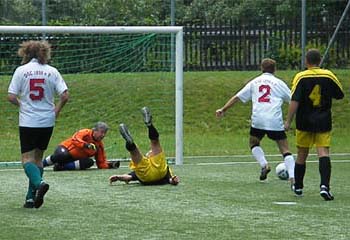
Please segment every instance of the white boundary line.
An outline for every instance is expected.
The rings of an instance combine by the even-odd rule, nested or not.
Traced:
[[[226,162],[208,163],[202,163],[184,164],[187,165],[197,165],[201,166],[212,165],[228,165],[245,164],[257,164],[256,161],[252,161],[250,162]],[[345,159],[347,160],[331,160],[332,163],[350,163],[350,159]],[[310,160],[306,162],[309,163],[318,163],[318,160]],[[282,161],[280,161],[269,161],[269,163],[278,163]]]
[[[204,166],[223,165],[230,165],[249,164],[256,164],[256,161],[253,161],[253,160],[249,162],[244,161],[226,162],[212,162],[192,163],[185,163],[184,166]],[[21,165],[14,165],[12,166],[8,166],[0,167],[0,172],[11,171],[17,171],[21,170],[22,171]],[[350,163],[350,159],[344,159],[342,160],[331,160],[332,163]],[[309,160],[308,163],[318,163],[318,160]],[[282,161],[280,161],[269,161],[269,163],[278,163]],[[52,167],[47,167],[46,169],[50,171],[52,170]],[[128,166],[120,166],[120,168],[128,168]],[[90,169],[97,169],[97,167],[95,166]]]

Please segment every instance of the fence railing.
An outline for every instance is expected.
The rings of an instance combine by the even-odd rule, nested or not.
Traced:
[[[245,70],[258,69],[260,63],[263,58],[268,57],[274,58],[278,63],[279,69],[295,69],[300,67],[301,49],[301,33],[300,19],[296,18],[295,21],[290,21],[286,22],[280,21],[268,22],[257,24],[250,23],[244,24],[237,22],[231,22],[215,25],[185,26],[184,34],[185,48],[184,62],[185,70]],[[338,68],[344,68],[349,66],[350,62],[350,29],[346,26],[350,25],[349,21],[344,23],[336,38],[329,58],[326,65]],[[326,47],[337,24],[328,24],[324,25],[321,21],[314,23],[309,23],[307,34],[307,48],[316,47],[323,51]]]

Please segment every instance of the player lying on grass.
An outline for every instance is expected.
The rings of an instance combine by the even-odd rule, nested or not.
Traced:
[[[144,107],[141,111],[142,111],[144,122],[148,129],[148,134],[150,141],[151,150],[146,154],[146,156],[142,154],[134,142],[132,137],[125,124],[120,124],[120,132],[122,136],[126,142],[126,149],[130,152],[131,158],[129,168],[133,171],[129,173],[121,175],[114,175],[109,178],[110,183],[117,181],[123,181],[127,183],[131,181],[139,181],[141,184],[148,185],[169,184],[176,185],[178,184],[180,180],[177,176],[173,174],[172,169],[168,165],[163,151],[159,139],[159,134],[157,130],[152,123],[152,116],[148,108]]]
[[[276,142],[285,162],[289,175],[289,179],[292,188],[294,181],[294,170],[295,162],[293,156],[289,150],[287,138],[284,128],[282,113],[282,106],[283,102],[289,102],[291,97],[291,92],[287,85],[280,79],[274,75],[276,68],[276,62],[272,59],[267,58],[262,60],[261,65],[262,74],[250,81],[220,109],[216,110],[216,116],[219,118],[223,117],[227,110],[240,100],[245,103],[251,100],[252,102],[252,108],[251,123],[249,143],[253,157],[254,157],[261,167],[260,180],[266,180],[268,174],[271,170],[260,143],[265,135]]]
[[[93,166],[94,161],[91,157],[95,158],[97,167],[100,169],[117,168],[119,167],[119,162],[115,161],[107,161],[105,152],[104,148],[103,139],[107,133],[108,129],[108,125],[103,122],[97,122],[92,129],[82,129],[78,131],[71,137],[65,140],[58,145],[53,154],[47,157],[43,161],[43,167],[54,165],[53,169],[54,171],[71,170],[84,170]]]

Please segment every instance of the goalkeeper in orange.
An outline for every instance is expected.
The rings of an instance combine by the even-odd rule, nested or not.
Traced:
[[[160,144],[159,138],[159,134],[157,130],[152,123],[152,116],[148,108],[144,107],[141,111],[142,111],[144,122],[148,129],[148,134],[150,141],[151,150],[146,154],[146,156],[142,154],[134,142],[132,137],[125,124],[120,124],[119,128],[122,136],[126,142],[126,149],[130,152],[131,158],[129,168],[133,171],[129,173],[121,175],[114,175],[109,178],[110,183],[117,181],[123,181],[127,183],[131,181],[138,181],[142,184],[147,185],[152,185],[169,184],[176,185],[180,182],[178,176],[174,175],[171,168],[168,165],[166,160],[165,155]]]
[[[108,129],[108,125],[103,122],[97,122],[92,129],[82,129],[78,131],[71,137],[65,140],[58,145],[53,154],[47,157],[43,161],[43,167],[54,165],[53,169],[54,171],[69,170],[84,170],[93,166],[95,161],[90,157],[95,157],[97,167],[100,169],[117,168],[119,167],[119,162],[111,161],[112,162],[107,161],[103,143],[102,141],[107,133]]]

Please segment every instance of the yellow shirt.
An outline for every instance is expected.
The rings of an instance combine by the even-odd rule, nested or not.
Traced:
[[[139,179],[143,182],[152,182],[160,180],[165,177],[166,173],[167,175],[168,167],[164,152],[162,152],[154,156],[150,157],[143,156],[142,160],[137,164],[136,164],[132,161],[130,161],[129,168],[134,171]],[[169,169],[171,176],[173,176],[172,172],[169,167]]]

